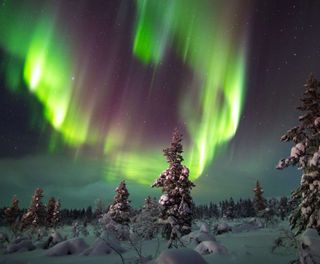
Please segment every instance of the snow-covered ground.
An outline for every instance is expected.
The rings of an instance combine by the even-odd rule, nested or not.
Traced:
[[[241,220],[227,222],[226,224],[234,229],[233,231],[214,236],[212,228],[201,227],[200,232],[200,224],[194,226],[194,233],[188,237],[184,238],[184,242],[188,248],[204,253],[207,249],[214,253],[202,255],[203,259],[208,263],[223,264],[231,263],[244,264],[252,263],[257,264],[267,264],[288,263],[293,260],[298,258],[296,249],[292,248],[277,248],[272,253],[272,248],[275,240],[279,237],[282,229],[289,229],[287,222],[281,222],[272,227],[261,227],[259,224]],[[120,256],[113,251],[100,256],[84,256],[79,254],[62,256],[47,256],[51,249],[46,250],[38,248],[34,250],[9,254],[4,254],[6,248],[0,249],[0,264],[9,263],[24,264],[28,263],[33,264],[42,263],[48,264],[89,263],[109,263],[111,264],[122,263]],[[162,239],[153,239],[152,241],[142,241],[142,253],[145,257],[150,256],[154,260],[163,252],[167,249],[166,241]],[[121,253],[126,263],[137,263],[138,255],[131,244],[127,242],[120,242],[119,246],[127,251]],[[89,236],[83,237],[83,241],[77,244],[82,252],[84,247],[89,247],[95,244],[101,247],[101,243],[97,242],[92,229],[90,229]],[[58,229],[63,238],[66,234],[69,239],[72,238],[71,231],[71,226]],[[178,254],[185,254],[189,260],[193,257],[186,251],[182,251]],[[138,242],[133,244],[138,247]],[[212,223],[212,227],[217,223]],[[200,245],[201,241],[206,241],[204,242]],[[104,248],[105,252],[109,251]],[[163,263],[158,261],[158,264]]]

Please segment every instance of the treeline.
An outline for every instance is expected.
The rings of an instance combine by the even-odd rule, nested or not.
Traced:
[[[255,217],[279,217],[283,220],[288,216],[293,208],[293,205],[289,201],[287,197],[281,197],[280,199],[272,198],[268,199],[264,199],[265,209],[260,211],[256,210],[254,200],[248,199],[240,199],[236,201],[232,198],[217,203],[211,202],[208,204],[199,205],[195,207],[195,219],[212,218],[225,218],[232,219],[236,218]]]
[[[232,198],[218,202],[212,202],[195,206],[194,211],[194,219],[207,219],[212,218],[216,219],[223,218],[234,219],[234,218],[257,217],[265,216],[266,214],[270,217],[278,217],[283,220],[288,216],[293,208],[287,197],[282,197],[279,199],[273,198],[265,200],[266,207],[264,211],[260,212],[255,211],[254,201],[250,199],[240,199],[236,201]],[[101,208],[93,208],[91,205],[86,208],[78,209],[60,209],[60,225],[71,225],[75,221],[80,221],[84,223],[94,223],[101,214]],[[5,217],[5,212],[6,208],[0,208],[0,225],[6,225],[8,224]],[[27,209],[21,209],[16,217],[21,218],[27,211]],[[139,213],[141,209],[137,209],[135,213]],[[108,208],[103,211],[107,212]]]

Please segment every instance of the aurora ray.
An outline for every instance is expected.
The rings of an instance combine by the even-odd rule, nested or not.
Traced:
[[[216,1],[205,1],[197,2],[189,0],[165,1],[159,1],[137,0],[138,17],[136,27],[133,52],[142,62],[157,65],[164,59],[164,52],[171,44],[184,62],[193,70],[195,77],[200,85],[192,84],[185,88],[185,93],[180,103],[180,118],[186,122],[191,141],[187,153],[187,160],[193,171],[193,177],[198,177],[212,160],[218,146],[227,142],[233,137],[238,126],[244,99],[245,85],[246,52],[245,47],[246,33],[244,28],[240,34],[240,38],[235,36],[239,33],[239,28],[233,27],[237,22],[236,18],[231,18],[229,14],[233,12],[229,5]],[[196,98],[193,89],[199,89]],[[232,7],[241,9],[236,4]]]

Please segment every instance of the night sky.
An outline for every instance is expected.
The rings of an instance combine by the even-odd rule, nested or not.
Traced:
[[[151,190],[150,185],[167,166],[161,150],[169,144],[173,128],[178,127],[184,135],[185,164],[190,168],[190,176],[197,186],[193,191],[195,203],[201,203],[229,198],[251,197],[255,181],[259,179],[268,197],[287,195],[299,182],[299,173],[296,169],[274,170],[278,160],[288,155],[291,145],[279,142],[281,135],[297,123],[298,114],[296,107],[303,92],[303,85],[311,72],[320,78],[319,66],[320,52],[320,26],[319,21],[320,1],[237,1],[153,0],[119,1],[92,0],[20,1],[0,0],[0,206],[7,205],[16,193],[23,206],[27,206],[35,187],[43,187],[46,197],[53,196],[60,198],[64,207],[86,207],[99,198],[109,203],[114,194],[113,190],[121,179],[126,179],[133,204],[139,205],[147,195],[159,196],[159,190]]]

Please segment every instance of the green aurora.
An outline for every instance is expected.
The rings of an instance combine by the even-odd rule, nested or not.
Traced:
[[[245,97],[246,77],[246,28],[234,27],[239,18],[228,16],[234,13],[227,4],[217,1],[167,0],[163,1],[137,0],[135,28],[132,37],[132,54],[146,67],[152,67],[155,75],[160,64],[165,62],[169,49],[193,72],[193,82],[183,89],[176,107],[180,121],[186,125],[188,142],[185,142],[185,163],[191,169],[191,179],[197,179],[213,160],[218,148],[228,143],[236,133]],[[59,12],[52,8],[51,15],[27,15],[30,8],[21,4],[20,8],[13,8],[9,1],[5,8],[0,9],[0,24],[5,26],[0,27],[0,47],[8,56],[5,68],[7,86],[14,92],[19,92],[23,83],[27,86],[31,96],[35,97],[43,106],[43,116],[53,129],[49,150],[54,151],[60,141],[74,149],[76,154],[84,145],[102,148],[103,156],[106,161],[104,176],[106,180],[124,176],[129,179],[148,185],[166,167],[165,160],[161,154],[161,149],[166,143],[162,141],[147,147],[141,145],[143,138],[130,138],[130,132],[134,127],[135,122],[122,123],[116,118],[112,119],[107,129],[101,129],[95,122],[95,97],[83,105],[84,82],[73,77],[77,71],[77,60],[72,51],[72,40],[68,39],[58,22]],[[232,8],[241,10],[245,8],[235,5]]]

